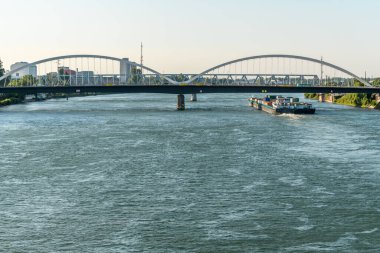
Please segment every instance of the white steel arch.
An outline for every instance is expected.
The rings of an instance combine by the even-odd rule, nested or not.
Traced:
[[[18,72],[31,66],[40,64],[57,60],[60,60],[72,58],[88,58],[103,59],[121,62],[122,60],[123,59],[108,56],[98,55],[78,54],[80,55],[70,55],[58,56],[44,59],[34,62],[30,63],[26,65],[9,72],[4,75],[0,77],[0,81],[1,81],[7,78],[13,74]],[[144,69],[153,73],[168,81],[168,82],[172,84],[178,83],[169,78],[163,75],[157,71],[148,67],[140,65],[140,64],[133,62],[129,62],[130,65]]]
[[[336,65],[326,62],[325,61],[312,58],[294,55],[278,54],[269,54],[267,55],[260,55],[247,57],[234,60],[223,63],[211,68],[206,70],[194,77],[187,81],[188,84],[194,81],[204,75],[212,71],[225,66],[236,63],[249,60],[253,60],[267,58],[282,58],[295,59],[307,61],[315,63],[322,64],[323,66],[327,66],[342,72],[356,79],[365,85],[365,86],[372,87],[372,85],[358,76],[351,72]]]

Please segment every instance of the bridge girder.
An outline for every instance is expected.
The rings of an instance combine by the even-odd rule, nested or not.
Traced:
[[[49,93],[84,93],[88,92],[111,93],[153,93],[176,94],[216,93],[365,93],[369,94],[380,93],[380,87],[328,87],[324,86],[304,87],[287,86],[261,85],[232,85],[228,86],[224,85],[207,85],[203,86],[189,85],[185,86],[173,85],[122,85],[120,86],[65,86],[43,87],[8,87],[4,88],[0,87],[0,93],[7,94],[26,94]]]

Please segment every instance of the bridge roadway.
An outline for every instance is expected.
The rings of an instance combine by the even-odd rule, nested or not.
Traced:
[[[284,86],[273,86],[237,85],[230,86],[214,85],[206,85],[202,86],[190,85],[122,85],[118,86],[58,86],[16,87],[0,87],[0,93],[7,94],[19,94],[23,95],[27,94],[48,93],[66,93],[66,94],[91,92],[104,93],[153,93],[176,94],[219,93],[380,93],[380,87],[334,87],[322,86],[306,87]]]

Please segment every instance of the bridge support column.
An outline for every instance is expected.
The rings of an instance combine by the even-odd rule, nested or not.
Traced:
[[[197,94],[195,93],[196,94],[192,94],[190,100],[192,102],[196,102],[197,100]]]
[[[379,93],[375,95],[376,99],[376,102],[379,103],[380,103],[380,93]]]
[[[330,94],[331,98],[330,100],[332,100],[329,102],[334,103],[335,103],[335,95],[336,94],[332,93]]]
[[[177,110],[183,111],[184,109],[185,111],[185,98],[183,94],[181,94],[177,96]]]
[[[325,94],[321,93],[319,95],[319,102],[325,102]]]

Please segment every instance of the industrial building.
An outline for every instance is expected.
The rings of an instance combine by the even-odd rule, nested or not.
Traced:
[[[30,63],[24,62],[18,62],[11,65],[11,71],[13,71],[19,69],[21,70],[17,71],[13,74],[11,76],[12,79],[20,79],[24,76],[28,75],[32,75],[33,77],[37,77],[37,66],[35,65],[31,65],[28,67],[21,69],[19,68],[21,68],[28,65]]]

